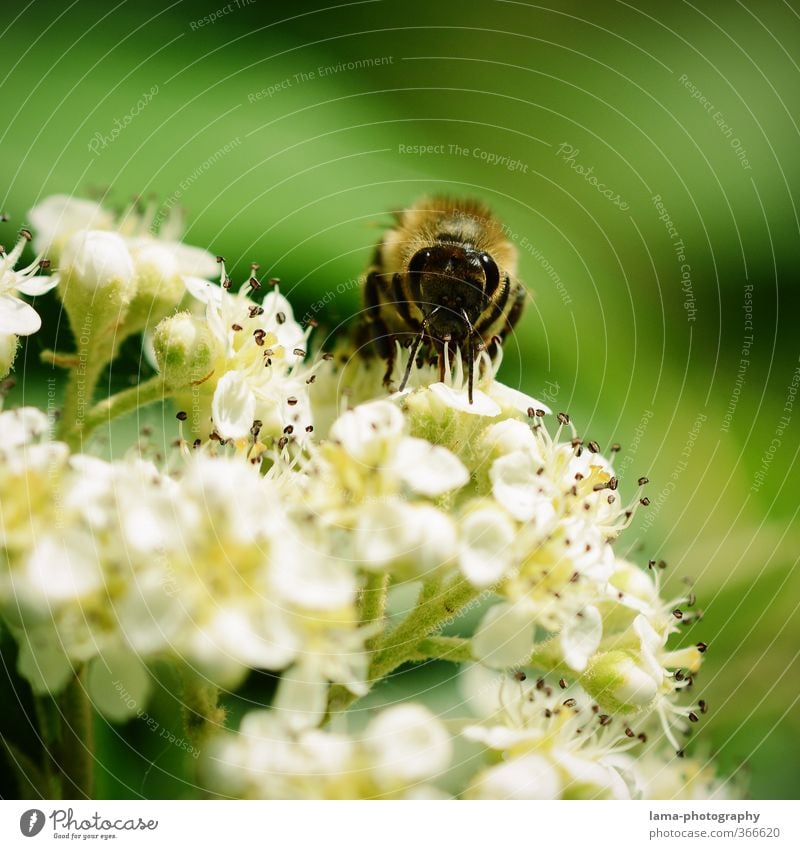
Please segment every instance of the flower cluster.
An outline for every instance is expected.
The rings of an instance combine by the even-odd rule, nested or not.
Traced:
[[[215,740],[206,760],[211,788],[221,795],[245,798],[294,799],[329,799],[378,798],[431,799],[446,796],[434,784],[450,766],[452,749],[451,737],[441,722],[427,709],[418,704],[408,703],[385,709],[372,718],[364,731],[353,735],[308,728],[299,731],[286,727],[277,711],[254,711],[245,716],[238,734],[224,734]]]
[[[684,758],[682,737],[707,706],[689,698],[706,644],[672,645],[680,624],[693,622],[693,594],[663,598],[658,563],[645,570],[617,556],[612,543],[647,501],[642,477],[626,500],[609,451],[579,435],[569,417],[496,380],[500,360],[481,353],[473,399],[468,398],[461,356],[445,363],[445,381],[422,357],[412,365],[406,390],[391,392],[408,364],[408,351],[398,346],[389,390],[383,385],[384,364],[341,343],[332,355],[320,355],[272,280],[264,298],[256,267],[236,291],[221,259],[177,242],[174,221],[157,238],[145,232],[149,213],[114,218],[96,204],[51,197],[33,211],[37,248],[52,255],[59,270],[44,282],[34,275],[40,261],[14,272],[22,247],[3,257],[3,287],[30,294],[56,285],[75,331],[90,309],[89,347],[107,363],[119,337],[143,330],[157,376],[97,404],[86,418],[90,425],[171,396],[181,425],[175,455],[157,464],[135,453],[113,462],[73,450],[71,439],[53,439],[46,415],[30,408],[0,412],[0,486],[7,495],[0,516],[0,611],[20,643],[19,669],[38,693],[57,693],[83,668],[97,708],[112,719],[124,719],[146,701],[152,663],[168,658],[191,678],[234,689],[252,668],[281,674],[271,707],[247,714],[237,735],[227,730],[209,744],[201,764],[207,785],[218,795],[279,798],[421,798],[452,790],[452,737],[483,755],[456,793],[479,798],[620,798],[723,793],[705,765]],[[348,731],[346,708],[399,666],[431,659],[464,663],[462,716],[448,727],[413,701],[379,712],[362,731]],[[17,335],[35,323],[25,305],[8,307],[30,324],[0,324]],[[396,600],[417,593],[410,611],[398,614]],[[8,302],[22,302],[0,289],[0,321]],[[464,625],[469,610],[480,611],[477,627]]]
[[[178,474],[171,475],[136,457],[111,463],[85,455],[70,455],[65,444],[47,439],[47,417],[31,407],[0,413],[0,486],[8,494],[0,520],[0,543],[7,554],[0,577],[0,608],[20,641],[19,669],[38,692],[59,692],[80,664],[89,664],[89,686],[98,709],[118,719],[145,703],[150,681],[145,665],[157,659],[175,658],[209,680],[228,687],[236,686],[248,669],[281,670],[300,661],[308,691],[312,672],[362,692],[364,672],[363,639],[357,631],[355,572],[311,547],[287,494],[293,482],[284,475],[261,476],[254,466],[237,458],[197,452],[188,456]],[[122,701],[113,683],[122,679],[132,700]],[[352,651],[346,662],[339,657],[345,645]]]

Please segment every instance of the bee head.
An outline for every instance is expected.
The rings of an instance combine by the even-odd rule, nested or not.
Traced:
[[[467,247],[446,244],[432,246],[418,251],[409,262],[408,271],[411,290],[417,303],[423,305],[426,313],[436,308],[436,318],[432,324],[439,332],[462,336],[469,325],[465,320],[465,313],[469,323],[473,323],[485,308],[499,285],[499,271],[492,257],[486,253]]]

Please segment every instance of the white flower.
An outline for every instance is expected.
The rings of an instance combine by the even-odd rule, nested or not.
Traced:
[[[474,798],[521,799],[613,798],[618,799],[632,798],[629,783],[623,776],[624,768],[613,757],[633,746],[629,737],[591,709],[589,701],[579,689],[554,687],[542,679],[534,683],[519,677],[515,682],[474,666],[463,676],[463,685],[470,704],[484,709],[487,714],[480,724],[467,726],[464,730],[465,737],[503,755],[503,763],[479,771],[470,784],[467,795]]]
[[[429,782],[450,766],[450,737],[437,719],[423,706],[406,704],[384,710],[375,716],[362,734],[349,735],[311,728],[287,725],[284,715],[277,710],[251,712],[246,715],[237,734],[229,732],[214,740],[204,758],[203,769],[214,791],[243,798],[296,799],[432,798],[441,796]]]
[[[448,769],[452,753],[451,737],[433,714],[422,705],[407,703],[386,709],[371,720],[362,737],[366,758],[376,782],[384,793],[435,778]]]
[[[373,503],[366,503],[360,513],[355,532],[355,554],[358,562],[370,570],[383,570],[391,568],[394,573],[409,573],[411,577],[428,577],[451,562],[457,553],[457,532],[454,524],[447,514],[436,508],[426,505],[409,504],[397,497]]]
[[[90,291],[99,292],[111,286],[117,287],[131,296],[135,288],[135,271],[133,261],[124,239],[116,233],[96,230],[82,230],[73,234],[66,244],[61,261],[59,271],[54,277],[59,278],[65,275]]]
[[[57,277],[36,276],[40,266],[41,257],[37,257],[30,265],[19,270],[14,270],[27,242],[27,237],[22,236],[9,254],[0,253],[0,335],[28,336],[38,331],[41,326],[41,320],[37,312],[28,304],[19,298],[19,294],[30,296],[39,296],[51,290],[58,282]]]
[[[261,438],[286,436],[286,442],[306,443],[313,428],[307,381],[313,370],[302,365],[305,354],[305,332],[294,322],[289,307],[278,293],[272,292],[260,306],[246,296],[247,283],[236,295],[207,281],[187,278],[190,292],[204,305],[207,327],[215,349],[210,378],[202,383],[201,391],[209,396],[210,412],[216,432],[222,439],[247,440],[256,421]],[[222,278],[227,281],[223,265]]]
[[[461,541],[459,560],[461,570],[464,575],[475,587],[488,587],[501,580],[513,563],[513,544],[515,537],[515,529],[513,524],[503,512],[490,504],[473,508],[460,522]]]

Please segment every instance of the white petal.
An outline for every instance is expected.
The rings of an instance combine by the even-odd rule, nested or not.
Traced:
[[[425,440],[406,436],[398,445],[394,464],[396,472],[405,483],[417,493],[430,497],[435,497],[451,490],[459,488],[469,481],[469,472],[460,460],[446,448],[435,446]]]
[[[303,549],[296,545],[284,545],[282,541],[275,544],[272,559],[272,582],[280,596],[295,605],[310,610],[324,611],[340,609],[353,602],[357,593],[357,584],[354,572],[347,561],[336,561],[322,553],[309,548]]]
[[[88,678],[88,688],[90,697],[95,708],[111,721],[122,722],[136,715],[144,712],[151,687],[150,673],[133,652],[122,648],[106,649],[91,662]]]
[[[481,772],[472,784],[469,793],[470,798],[485,799],[507,799],[522,800],[539,799],[544,800],[561,798],[561,781],[556,768],[545,758],[536,754],[521,756]]]
[[[552,411],[548,406],[537,400],[517,390],[496,381],[490,387],[489,392],[493,400],[497,402],[502,407],[507,409],[510,408],[527,415],[529,409],[542,410],[549,415]]]
[[[348,454],[365,463],[379,463],[384,457],[388,446],[401,437],[405,423],[403,415],[395,405],[387,401],[380,400],[359,405],[341,415],[333,424],[330,431],[330,438],[336,442],[340,443]]]
[[[178,267],[178,274],[187,275],[198,278],[213,278],[219,275],[219,266],[214,255],[201,248],[175,241],[156,240],[173,254]]]
[[[530,616],[518,607],[503,603],[491,607],[484,616],[473,638],[473,651],[477,659],[485,664],[494,668],[502,669],[528,665],[533,649],[533,624]]]
[[[561,749],[555,749],[554,760],[569,776],[564,789],[566,793],[573,797],[611,799],[631,799],[630,790],[617,771],[612,767],[585,757],[581,757]]]
[[[60,281],[60,275],[55,274],[48,276],[36,276],[25,279],[16,284],[16,288],[20,293],[31,297],[40,296],[50,291],[57,286]]]
[[[369,755],[371,770],[382,787],[387,789],[433,778],[448,768],[452,752],[451,737],[431,711],[419,704],[407,703],[383,710],[378,716],[371,720],[362,738]]]
[[[22,407],[0,412],[0,445],[6,452],[24,445],[34,443],[49,434],[51,423],[45,412],[34,407]]]
[[[84,286],[94,291],[99,291],[111,286],[118,286],[127,292],[135,289],[135,271],[133,261],[124,238],[117,233],[99,230],[84,230],[76,233],[70,238],[65,247],[61,262],[62,271],[67,269]]]
[[[487,427],[481,438],[488,451],[495,456],[499,456],[517,451],[527,451],[532,458],[540,459],[539,444],[529,425],[517,419],[505,419]]]
[[[468,514],[461,524],[462,548],[460,554],[460,567],[463,574],[475,587],[487,587],[498,582],[510,566],[515,530],[513,523],[501,510],[488,508],[475,510]]]
[[[556,515],[552,500],[543,483],[543,476],[537,475],[533,460],[527,452],[517,451],[496,459],[490,470],[490,477],[494,497],[516,520],[523,522],[535,521],[536,526],[546,530],[554,523]]]
[[[273,709],[283,724],[294,731],[316,727],[325,715],[327,703],[328,683],[316,677],[312,671],[307,671],[301,664],[285,673],[282,677],[273,702]]]
[[[189,294],[199,301],[205,304],[211,303],[220,304],[223,296],[223,291],[221,287],[204,279],[188,275],[184,275],[183,280]]]
[[[575,616],[571,622],[562,630],[559,637],[565,662],[577,672],[581,672],[585,669],[589,659],[596,651],[602,638],[602,618],[596,607],[589,606],[584,608],[581,616]]]
[[[19,637],[19,651],[17,663],[18,671],[30,684],[35,694],[57,693],[65,687],[73,672],[72,665],[62,649],[58,633],[49,626],[42,630],[36,629],[28,630]]]
[[[41,326],[41,319],[37,312],[27,303],[11,295],[3,294],[0,298],[0,333],[27,336],[37,332]]]
[[[58,248],[74,231],[86,229],[110,229],[113,225],[113,216],[98,203],[61,194],[48,197],[29,211],[28,216],[35,233],[34,244],[37,252],[50,252],[55,243]]]
[[[240,439],[248,435],[255,419],[256,399],[246,380],[239,372],[231,371],[222,376],[215,390],[212,403],[212,415],[216,431],[225,439]]]
[[[500,406],[482,391],[475,389],[473,395],[473,404],[469,403],[468,395],[466,390],[456,390],[440,382],[429,385],[429,390],[445,405],[460,412],[481,416],[494,417],[500,413]]]

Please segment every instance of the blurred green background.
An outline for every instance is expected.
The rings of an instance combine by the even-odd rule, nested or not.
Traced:
[[[329,329],[359,310],[358,278],[390,212],[429,192],[479,196],[505,221],[520,253],[521,275],[532,296],[526,315],[506,347],[502,378],[571,413],[579,428],[605,445],[618,440],[624,487],[632,493],[639,474],[649,475],[651,507],[640,512],[620,551],[638,559],[665,558],[672,583],[690,574],[707,617],[686,636],[711,643],[700,684],[712,710],[696,735],[695,752],[715,752],[723,771],[745,770],[752,797],[797,797],[800,786],[799,639],[800,479],[797,475],[800,407],[791,394],[800,374],[798,314],[800,51],[800,5],[796,2],[555,2],[544,5],[506,0],[443,5],[419,0],[375,0],[322,7],[261,2],[41,2],[5,9],[0,31],[2,106],[0,204],[11,216],[0,237],[8,245],[32,205],[50,193],[95,194],[122,205],[134,194],[159,197],[162,211],[180,205],[188,212],[188,241],[223,254],[242,274],[252,260],[282,281],[300,316],[310,310]],[[191,795],[174,746],[163,749],[145,725],[100,729],[112,754],[97,791],[107,795]],[[53,340],[33,337],[18,361],[13,403],[42,400],[46,373],[37,365],[38,351]],[[25,693],[6,691],[7,721],[22,721]],[[133,347],[111,377],[124,382],[138,367]],[[168,680],[153,711],[174,717]]]

